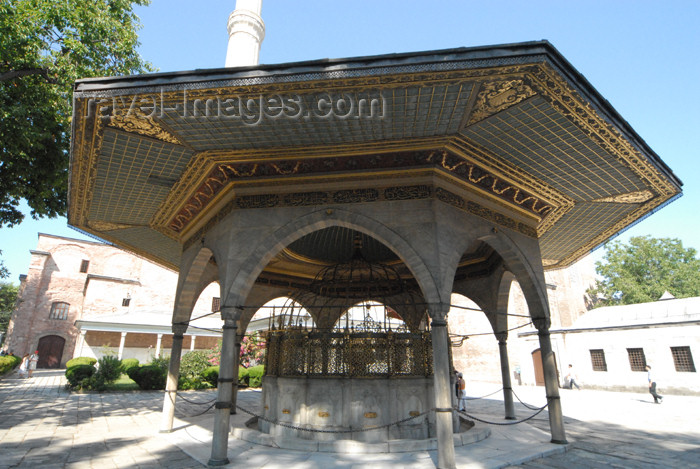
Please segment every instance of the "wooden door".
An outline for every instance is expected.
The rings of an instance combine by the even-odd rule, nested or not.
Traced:
[[[532,352],[532,356],[535,374],[535,380],[537,386],[544,386],[545,382],[543,368],[543,364],[541,355],[541,351],[542,350],[538,349]],[[557,381],[559,381],[559,373],[556,359],[556,355],[553,351],[553,356]]]
[[[541,356],[541,350],[537,348],[532,354],[533,366],[534,364],[535,381],[537,386],[544,386],[545,384],[544,376],[543,367]]]
[[[50,335],[40,338],[38,346],[39,356],[39,360],[37,364],[37,368],[60,368],[61,360],[65,343],[65,339],[59,336],[54,335]]]

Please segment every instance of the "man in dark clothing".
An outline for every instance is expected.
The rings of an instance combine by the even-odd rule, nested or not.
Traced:
[[[654,380],[652,376],[651,369],[651,365],[646,365],[646,369],[648,374],[648,379],[649,391],[651,395],[652,395],[654,399],[654,403],[659,404],[663,401],[663,397],[657,393],[656,388],[657,384]]]

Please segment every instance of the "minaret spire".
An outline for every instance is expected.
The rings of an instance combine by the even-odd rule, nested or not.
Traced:
[[[259,53],[260,47],[265,35],[265,26],[261,16],[262,0],[236,0],[236,7],[229,17],[228,22],[228,27],[229,39],[225,67],[231,67],[257,65],[259,62]]]

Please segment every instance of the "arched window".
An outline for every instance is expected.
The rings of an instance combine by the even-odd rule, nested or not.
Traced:
[[[65,302],[53,302],[52,304],[49,319],[67,320],[70,304]]]

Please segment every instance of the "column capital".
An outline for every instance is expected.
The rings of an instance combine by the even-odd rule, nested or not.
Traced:
[[[177,336],[182,337],[186,331],[188,326],[186,325],[188,324],[173,324],[172,327],[172,331],[175,336]]]
[[[494,333],[498,341],[499,345],[501,344],[505,344],[507,341],[508,336],[508,332],[506,331],[502,332]]]
[[[431,324],[433,324],[437,321],[441,321],[446,324],[448,314],[450,309],[450,305],[443,303],[432,303],[428,305],[428,309],[429,315],[432,320]]]
[[[545,333],[549,333],[549,328],[551,324],[551,322],[549,318],[533,318],[533,323],[538,330],[540,334]]]
[[[221,317],[226,321],[238,321],[243,313],[243,308],[236,306],[231,306],[221,305]]]

